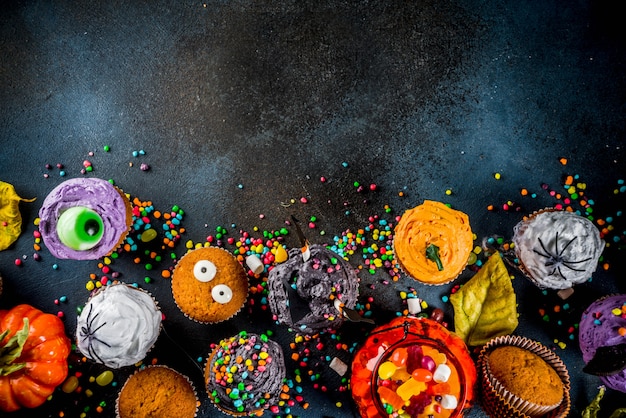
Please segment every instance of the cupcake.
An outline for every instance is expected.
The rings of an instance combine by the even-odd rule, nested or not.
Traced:
[[[288,251],[288,260],[275,266],[270,272],[268,278],[268,302],[277,322],[287,325],[295,331],[307,334],[312,334],[326,330],[339,328],[345,320],[341,310],[344,306],[351,309],[356,305],[358,294],[358,278],[355,269],[339,255],[322,245],[314,244],[309,247],[309,257],[305,261],[301,248],[293,248]]]
[[[246,272],[243,267],[231,253],[226,250],[216,247],[204,247],[189,251],[179,260],[173,271],[171,285],[173,296],[178,307],[187,317],[201,323],[217,323],[228,319],[238,313],[245,303],[248,293],[248,281]]]
[[[61,259],[88,260],[97,259],[110,254],[123,243],[132,223],[132,209],[130,201],[122,191],[107,181],[95,178],[76,178],[65,181],[52,190],[45,199],[39,213],[39,228],[44,243],[54,257]]]
[[[396,260],[403,271],[412,278],[422,283],[430,285],[441,285],[452,281],[463,271],[467,264],[470,253],[473,247],[473,238],[468,216],[462,212],[452,209],[443,203],[425,200],[423,204],[405,211],[394,230],[393,247]]]
[[[286,377],[286,368],[282,348],[275,342],[263,336],[243,331],[233,337],[225,339],[215,346],[209,356],[205,369],[206,390],[211,401],[218,409],[226,414],[234,416],[250,416],[261,415],[265,409],[277,403]]]
[[[561,360],[553,351],[542,345],[524,337],[512,336],[501,336],[493,339],[482,348],[479,355],[478,364],[483,395],[483,408],[490,417],[537,417],[541,416],[554,417],[566,417],[570,408],[569,375],[565,366]]]
[[[600,237],[599,231],[590,220],[572,212],[548,209],[537,212],[518,223],[514,228],[513,242],[515,254],[519,261],[520,267],[527,277],[540,288],[559,289],[567,289],[590,279],[597,266],[599,258],[604,247],[604,242]]]
[[[604,297],[592,303],[583,313],[579,325],[579,344],[586,366],[582,371],[599,376],[603,384],[612,389],[626,393],[626,293]]]
[[[187,377],[168,367],[159,365],[155,365],[140,369],[129,377],[120,391],[116,403],[117,418],[167,418],[171,417],[182,418],[192,418],[196,416],[198,405],[198,399],[194,387]]]
[[[88,300],[77,319],[76,336],[77,349],[87,358],[110,368],[119,368],[132,365],[144,359],[147,353],[155,343],[161,330],[162,315],[151,295],[141,289],[121,283],[116,283],[99,289]]]
[[[352,364],[351,386],[352,394],[362,418],[396,417],[401,416],[419,417],[458,418],[471,408],[475,397],[475,389],[477,378],[476,368],[465,343],[457,336],[449,331],[440,323],[427,318],[398,317],[386,325],[374,329],[363,345],[355,354]]]

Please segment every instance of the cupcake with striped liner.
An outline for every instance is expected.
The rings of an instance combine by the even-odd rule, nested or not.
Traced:
[[[77,319],[76,336],[76,344],[79,351],[87,358],[110,368],[119,368],[132,365],[144,359],[147,354],[156,342],[161,330],[162,315],[153,297],[147,291],[118,282],[101,288],[94,292],[82,309]]]
[[[198,408],[198,398],[194,387],[189,378],[166,366],[160,365],[155,365],[139,369],[128,378],[120,391],[116,400],[116,412],[117,418],[195,418]]]
[[[204,372],[207,393],[212,403],[223,413],[233,416],[257,416],[262,415],[263,411],[278,402],[286,376],[286,368],[282,348],[275,342],[262,335],[243,331],[232,337],[224,339],[215,345],[207,361]]]
[[[172,274],[171,287],[174,299],[176,304],[186,317],[200,323],[218,323],[229,319],[238,313],[245,304],[248,294],[248,278],[246,272],[240,262],[227,250],[217,247],[203,247],[188,251],[177,263]]]

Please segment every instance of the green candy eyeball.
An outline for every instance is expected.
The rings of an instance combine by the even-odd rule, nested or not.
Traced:
[[[57,234],[60,240],[65,246],[78,251],[85,251],[91,249],[99,243],[104,233],[104,228],[102,218],[93,210],[89,208],[81,206],[76,206],[65,210],[60,216],[57,222]]]

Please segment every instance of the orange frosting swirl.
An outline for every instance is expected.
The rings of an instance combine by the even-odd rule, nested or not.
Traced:
[[[469,254],[472,249],[473,243],[472,233],[469,222],[469,217],[464,213],[450,208],[443,203],[425,200],[423,204],[405,211],[395,228],[393,245],[396,259],[402,269],[413,278],[421,282],[434,285],[445,284],[455,279],[463,270],[467,264]],[[438,248],[438,255],[442,265],[442,269],[438,268],[437,263],[427,256],[427,248],[432,244]]]

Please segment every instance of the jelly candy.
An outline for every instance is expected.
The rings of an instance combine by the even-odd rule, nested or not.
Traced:
[[[390,361],[386,361],[379,366],[378,371],[378,376],[382,379],[388,379],[392,377],[395,372],[397,368],[395,364],[394,363]]]
[[[379,387],[377,390],[378,393],[383,402],[388,404],[392,406],[396,410],[403,408],[404,404],[404,400],[394,391],[386,387]]]
[[[426,383],[415,380],[411,378],[398,387],[396,393],[405,401],[409,400],[410,398],[423,392],[426,388]]]
[[[407,349],[403,347],[400,347],[395,349],[391,357],[391,361],[398,367],[404,367],[406,363],[407,359]]]
[[[412,345],[407,348],[407,359],[406,366],[408,374],[413,372],[413,371],[421,366],[421,359],[423,352],[421,345]]]
[[[434,372],[436,367],[436,364],[432,357],[426,355],[421,358],[420,364],[422,368],[426,369],[432,372]]]
[[[425,382],[430,382],[433,378],[433,373],[430,371],[426,369],[420,368],[414,370],[412,374],[412,378],[418,381]]]

